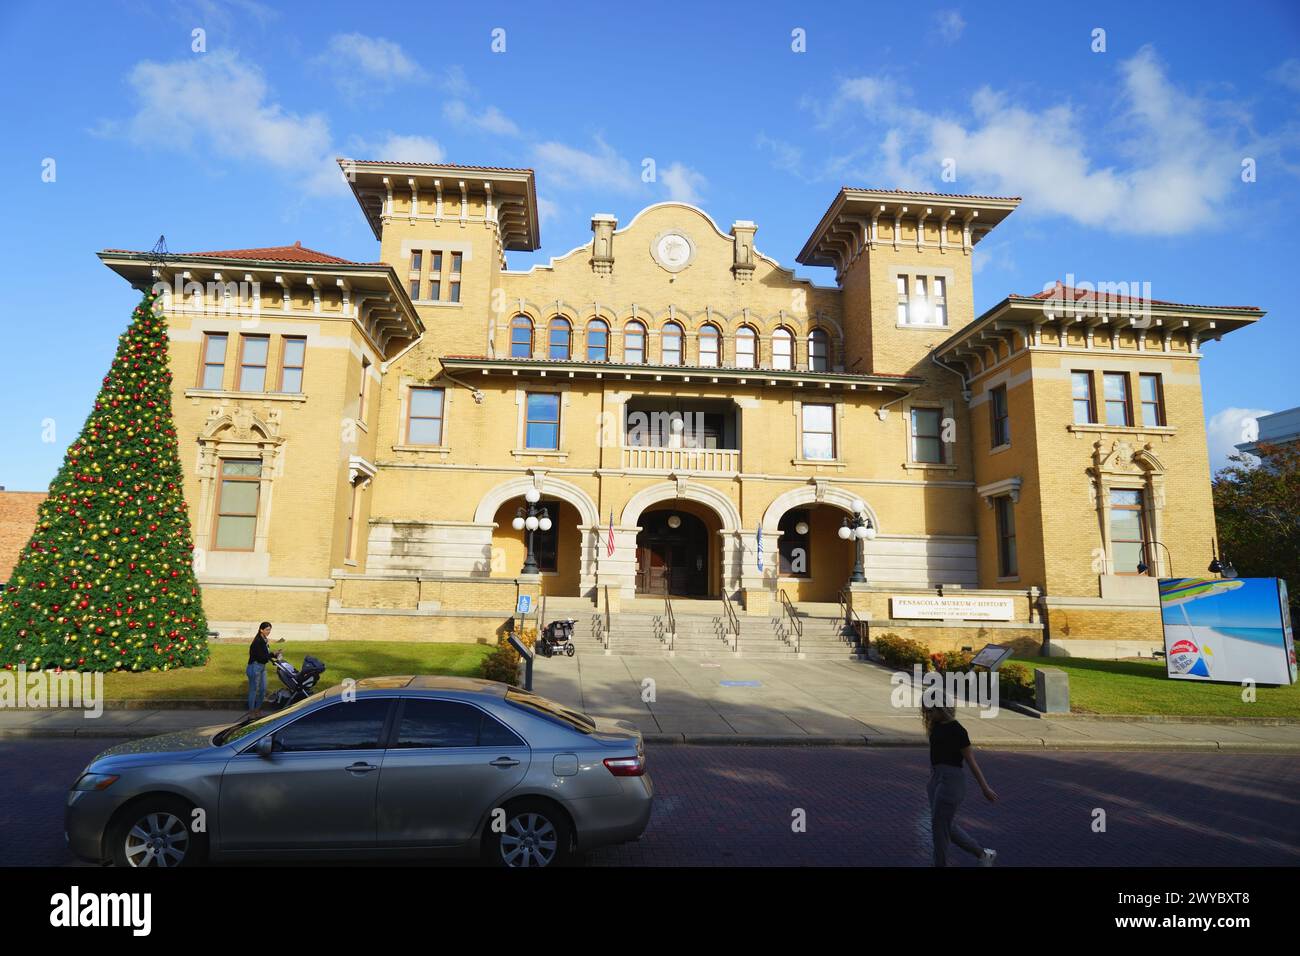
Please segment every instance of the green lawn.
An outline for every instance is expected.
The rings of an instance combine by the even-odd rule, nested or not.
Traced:
[[[1248,704],[1242,700],[1242,688],[1238,685],[1173,680],[1165,677],[1165,662],[1156,660],[1130,660],[1112,661],[1054,657],[1046,658],[1013,659],[1030,666],[1059,667],[1069,674],[1071,708],[1074,713],[1118,715],[1166,715],[1232,717],[1281,717],[1300,718],[1300,684],[1280,687],[1256,687],[1256,701]]]
[[[327,669],[317,686],[318,690],[340,683],[345,678],[359,679],[371,676],[414,674],[440,674],[478,677],[480,663],[494,648],[484,645],[399,642],[326,642],[289,642],[274,645],[295,668],[300,666],[304,655],[311,654],[325,662]],[[247,693],[246,669],[248,654],[247,643],[213,644],[210,661],[202,668],[183,668],[167,672],[111,673],[105,676],[105,695],[107,699],[217,699],[244,700]],[[273,668],[267,666],[268,695],[283,686]]]

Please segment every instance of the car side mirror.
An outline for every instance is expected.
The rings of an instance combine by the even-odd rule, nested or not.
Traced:
[[[266,735],[258,741],[254,748],[255,752],[259,757],[268,758],[272,757],[273,747],[273,735]]]

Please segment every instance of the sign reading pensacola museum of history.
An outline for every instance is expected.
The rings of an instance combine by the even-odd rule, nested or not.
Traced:
[[[962,596],[917,595],[903,597],[891,596],[891,618],[898,619],[1011,621],[1014,616],[1014,602],[1012,598]]]

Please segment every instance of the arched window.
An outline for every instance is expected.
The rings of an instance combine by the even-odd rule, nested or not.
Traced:
[[[829,339],[827,333],[819,328],[811,331],[808,338],[808,358],[809,370],[824,372],[829,370]]]
[[[586,338],[586,360],[604,362],[608,360],[608,342],[609,326],[603,319],[594,319],[587,325]]]
[[[641,322],[634,320],[627,323],[624,330],[624,361],[629,364],[643,364],[645,360],[645,327]]]
[[[515,316],[511,323],[510,344],[510,358],[531,358],[533,351],[533,323],[528,316],[520,314]]]
[[[736,368],[756,368],[756,333],[750,326],[743,326],[736,332]]]
[[[682,327],[674,322],[669,322],[663,327],[661,339],[661,348],[662,364],[669,365],[682,365]]]
[[[548,359],[563,361],[569,359],[571,354],[571,325],[564,317],[556,316],[550,322],[548,333]]]
[[[706,324],[699,331],[699,365],[703,367],[716,367],[720,366],[719,332],[718,328],[711,324]]]
[[[780,370],[790,370],[794,368],[793,359],[793,334],[787,329],[782,327],[775,330],[772,337],[772,368]]]

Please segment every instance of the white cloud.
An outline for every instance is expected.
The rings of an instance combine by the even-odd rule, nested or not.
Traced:
[[[1292,58],[1283,62],[1270,73],[1271,78],[1285,87],[1300,94],[1300,59]]]
[[[670,199],[698,205],[701,197],[701,191],[708,181],[702,174],[679,162],[675,162],[659,173],[659,177],[665,188]]]
[[[427,137],[389,133],[384,139],[371,141],[361,140],[356,141],[356,158],[398,162],[416,162],[439,163],[445,161],[445,152],[439,143]]]
[[[259,68],[241,61],[236,53],[219,51],[166,63],[143,61],[133,68],[128,78],[138,100],[138,110],[126,125],[132,140],[150,148],[176,146],[201,150],[217,157],[261,162],[308,178],[312,182],[325,171],[337,176],[333,163],[328,120],[320,113],[301,115],[288,111],[268,97],[268,88]]]
[[[1088,152],[1108,118],[1084,115],[1067,103],[1032,110],[985,86],[975,92],[963,117],[932,113],[910,105],[910,94],[888,78],[862,77],[844,80],[828,107],[814,110],[822,126],[841,121],[848,111],[880,126],[878,149],[867,152],[865,164],[851,167],[859,177],[892,186],[933,188],[945,160],[955,160],[959,191],[1021,195],[1027,212],[1064,216],[1088,226],[1137,234],[1183,234],[1208,223],[1225,202],[1237,181],[1249,121],[1234,106],[1197,99],[1174,86],[1149,46],[1120,64],[1120,84],[1105,141],[1120,142],[1118,161],[1103,165]]]
[[[519,127],[495,106],[489,106],[481,110],[472,110],[463,100],[448,100],[444,105],[443,112],[444,118],[455,125],[472,128],[496,135],[514,137],[520,134]]]
[[[958,11],[954,9],[947,9],[936,12],[934,19],[941,39],[948,43],[954,43],[959,39],[965,28],[966,23]]]
[[[544,177],[552,188],[567,189],[610,189],[621,192],[633,192],[640,186],[639,179],[630,163],[598,136],[595,149],[589,152],[554,141],[543,142],[534,147],[533,154],[540,178]]]
[[[772,153],[773,157],[773,167],[802,177],[803,153],[801,148],[786,141],[772,138],[760,132],[755,141],[755,145]]]
[[[554,201],[544,196],[539,195],[537,199],[537,205],[540,224],[544,226],[558,218],[561,211],[560,206]]]
[[[425,79],[425,71],[395,42],[354,32],[343,34],[336,34],[329,39],[328,51],[316,60],[326,65],[335,73],[335,82],[346,94],[357,95],[372,87],[391,89],[402,83],[417,82]]]
[[[1270,410],[1230,407],[1213,415],[1207,422],[1206,428],[1211,470],[1216,472],[1228,464],[1228,457],[1237,453],[1236,444],[1248,442],[1257,432],[1257,426],[1251,426],[1260,416],[1270,414]]]

